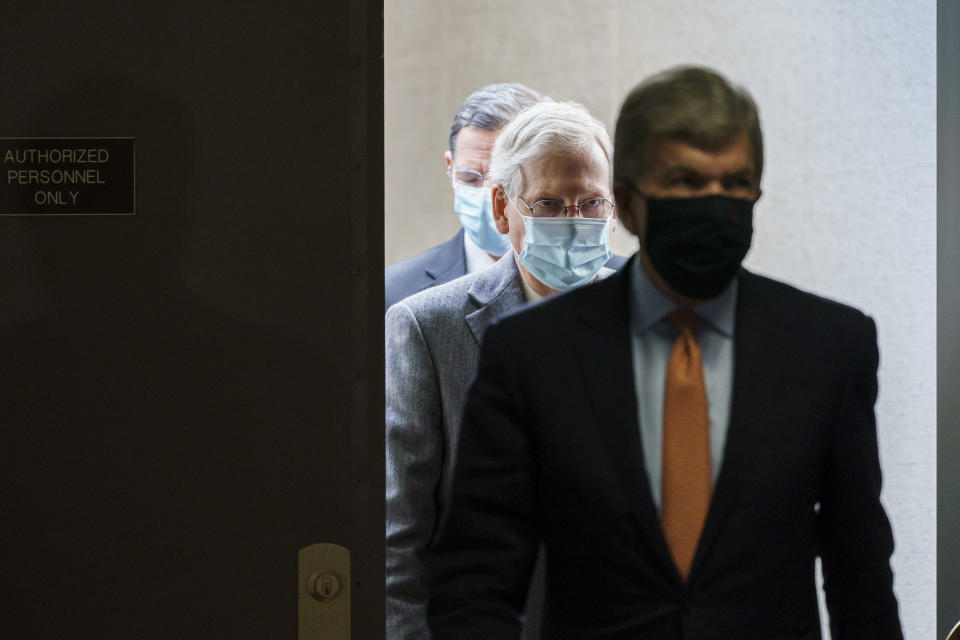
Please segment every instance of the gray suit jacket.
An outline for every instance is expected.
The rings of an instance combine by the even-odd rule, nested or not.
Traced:
[[[526,303],[521,279],[512,251],[488,268],[414,294],[390,307],[385,317],[386,361],[386,626],[388,640],[424,640],[429,638],[426,614],[427,599],[421,558],[448,500],[467,389],[478,363],[480,340],[488,324],[499,315]],[[539,637],[543,576],[543,562],[538,562],[530,583],[522,639],[533,640]],[[599,276],[609,276],[614,270],[604,267]]]
[[[386,350],[386,618],[388,639],[421,640],[429,637],[426,622],[426,594],[423,582],[421,556],[432,535],[449,488],[467,385],[476,368],[480,339],[488,323],[499,314],[526,302],[519,273],[512,253],[488,268],[416,294],[390,307],[385,318]]]

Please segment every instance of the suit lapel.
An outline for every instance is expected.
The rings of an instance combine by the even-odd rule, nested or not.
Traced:
[[[581,321],[589,330],[567,337],[583,372],[583,382],[599,429],[605,439],[623,491],[636,497],[637,524],[651,547],[653,560],[663,575],[676,585],[682,583],[664,537],[646,473],[639,433],[628,308],[630,265],[593,287],[595,299],[585,300],[579,312]],[[757,453],[753,444],[763,426],[754,409],[756,394],[768,372],[769,349],[775,348],[776,324],[780,310],[771,307],[764,294],[762,279],[741,269],[735,326],[734,365],[731,406],[723,461],[689,578],[690,582],[696,580],[701,567],[712,552],[727,520],[736,507],[743,473]]]
[[[421,290],[430,286],[436,281],[445,282],[466,274],[466,262],[464,242],[464,230],[462,229],[452,238],[444,243],[431,262],[424,270],[427,277]]]
[[[728,429],[721,468],[714,490],[708,515],[691,570],[690,579],[695,579],[699,568],[712,551],[728,518],[736,507],[743,475],[742,471],[750,466],[758,453],[753,445],[763,425],[759,423],[754,407],[758,399],[758,391],[764,387],[764,380],[768,377],[767,366],[769,350],[777,348],[774,338],[779,310],[770,307],[762,291],[763,283],[761,279],[741,268],[740,275],[734,338],[734,366],[732,392]]]
[[[630,263],[591,288],[595,296],[590,299],[585,298],[579,312],[581,324],[578,332],[568,337],[568,342],[575,353],[583,374],[582,384],[588,395],[598,428],[604,439],[622,491],[632,499],[637,525],[652,552],[650,557],[662,576],[679,578],[664,537],[645,468],[640,436],[632,358],[632,348],[628,308]]]
[[[525,299],[518,269],[512,251],[491,266],[478,273],[467,293],[473,306],[467,309],[465,320],[478,344],[486,327],[497,316],[524,303]]]

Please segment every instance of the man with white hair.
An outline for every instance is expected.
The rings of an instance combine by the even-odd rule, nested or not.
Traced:
[[[452,238],[411,257],[388,266],[385,270],[385,308],[417,292],[486,268],[510,250],[510,242],[496,228],[492,213],[489,172],[491,151],[499,133],[520,111],[547,98],[523,84],[513,82],[487,85],[473,92],[458,109],[449,130],[449,148],[444,153],[444,164],[453,189],[453,208],[462,227]],[[625,257],[613,255],[605,265],[616,270],[626,262]]]
[[[427,638],[426,595],[421,557],[443,512],[449,491],[465,393],[477,361],[481,336],[488,323],[499,314],[613,272],[602,265],[611,257],[609,242],[615,224],[611,171],[611,142],[603,125],[579,105],[571,103],[540,103],[520,113],[501,133],[492,150],[489,174],[492,187],[492,211],[497,231],[507,240],[509,252],[491,267],[419,293],[392,306],[386,314],[387,638]],[[536,579],[529,600],[525,637],[534,638],[539,617]]]
[[[414,293],[449,281],[490,266],[509,249],[507,240],[494,229],[487,177],[491,150],[500,131],[518,112],[544,99],[538,92],[519,83],[498,83],[482,87],[466,98],[455,114],[449,130],[449,147],[444,153],[446,171],[452,185],[454,198],[453,208],[462,226],[453,237],[416,255],[391,265],[385,269],[385,308]]]

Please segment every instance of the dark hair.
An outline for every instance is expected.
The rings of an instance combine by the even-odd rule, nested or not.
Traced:
[[[664,140],[678,140],[706,149],[719,149],[746,133],[751,144],[758,186],[763,165],[763,143],[756,104],[745,89],[733,86],[717,72],[703,67],[683,66],[670,69],[648,78],[633,89],[625,100],[617,120],[614,141],[614,175],[619,179],[633,181],[640,179],[649,168],[659,143]]]
[[[451,154],[455,154],[456,140],[461,128],[471,126],[490,131],[499,131],[522,110],[542,100],[541,94],[519,83],[501,83],[488,85],[472,93],[462,104],[455,115],[449,132],[449,145]]]

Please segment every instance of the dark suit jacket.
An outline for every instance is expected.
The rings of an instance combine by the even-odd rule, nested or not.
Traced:
[[[875,324],[861,312],[741,270],[735,329],[735,369],[727,443],[703,535],[687,583],[683,582],[669,555],[643,465],[628,328],[628,267],[607,279],[497,320],[485,332],[478,371],[468,396],[449,511],[427,560],[431,584],[430,618],[435,640],[517,638],[524,593],[539,539],[545,544],[547,569],[543,637],[553,639],[820,639],[814,557],[821,555],[833,640],[856,638],[902,638],[889,561],[893,548],[892,531],[879,499],[881,484],[874,413],[878,357]]]
[[[452,280],[466,274],[466,261],[463,237],[465,231],[461,228],[454,237],[419,254],[391,265],[385,269],[385,310],[395,303],[417,292]]]
[[[400,261],[391,265],[385,269],[385,310],[395,303],[422,290],[450,281],[466,274],[466,261],[463,237],[464,233],[462,227],[454,237],[417,255]],[[626,263],[626,257],[614,255],[604,266],[616,270]]]

